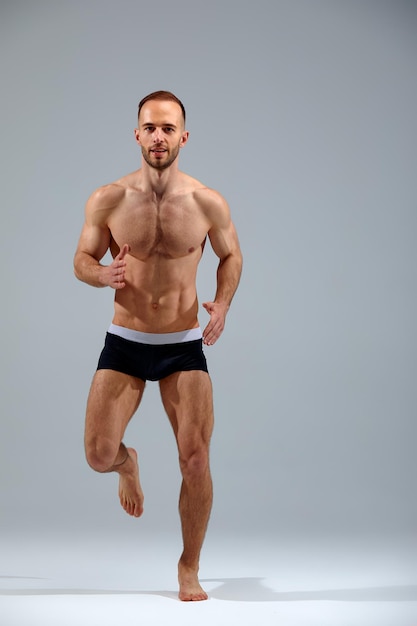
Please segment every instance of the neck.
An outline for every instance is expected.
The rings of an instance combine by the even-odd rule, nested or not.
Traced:
[[[171,164],[167,169],[159,170],[150,166],[142,159],[142,166],[141,171],[145,188],[159,197],[161,197],[171,192],[178,179],[179,171],[176,162]]]

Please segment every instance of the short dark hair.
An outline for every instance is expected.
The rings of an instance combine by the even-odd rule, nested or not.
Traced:
[[[165,101],[172,101],[177,103],[180,106],[185,124],[186,117],[186,113],[185,108],[183,104],[180,99],[176,97],[173,93],[168,91],[161,90],[157,91],[151,93],[146,96],[139,102],[138,109],[138,119],[142,108],[145,103],[152,100]]]

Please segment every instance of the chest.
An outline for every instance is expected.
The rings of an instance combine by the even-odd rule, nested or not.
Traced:
[[[201,246],[207,234],[208,228],[207,221],[197,205],[182,198],[178,198],[157,203],[145,198],[138,198],[133,201],[127,202],[116,210],[109,220],[109,226],[114,240],[120,249],[126,242],[130,247],[131,254],[142,260],[155,255],[171,258],[178,258],[191,253]]]

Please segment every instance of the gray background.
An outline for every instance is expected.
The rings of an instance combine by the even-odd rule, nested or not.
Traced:
[[[113,292],[86,287],[72,276],[72,259],[82,224],[84,202],[95,188],[137,168],[140,156],[133,137],[138,100],[154,89],[171,89],[186,103],[190,141],[181,153],[181,168],[224,194],[231,206],[245,257],[244,275],[220,343],[206,351],[215,388],[216,429],[211,452],[216,495],[210,530],[212,534],[403,533],[415,532],[417,517],[415,496],[416,316],[416,3],[409,1],[248,1],[70,2],[3,0],[0,9],[2,228],[2,335],[0,465],[2,530],[112,530],[123,533],[138,529],[161,532],[176,529],[179,477],[174,442],[154,384],[149,383],[143,404],[128,431],[127,442],[139,448],[146,504],[143,520],[131,520],[117,505],[117,477],[94,474],[85,463],[82,443],[85,400],[112,311]],[[216,258],[207,249],[199,274],[200,301],[213,298]]]

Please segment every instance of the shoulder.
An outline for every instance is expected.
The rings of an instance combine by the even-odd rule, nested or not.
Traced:
[[[212,219],[222,217],[229,218],[230,212],[228,204],[225,198],[217,191],[209,187],[208,187],[198,180],[187,175],[183,174],[183,181],[188,192],[200,210],[204,213],[207,218]]]
[[[229,206],[225,198],[216,190],[202,186],[193,192],[194,198],[199,207],[212,224],[216,226],[226,226],[230,221],[230,211]]]
[[[105,225],[111,213],[120,205],[124,198],[126,193],[126,186],[117,181],[97,188],[90,196],[86,204],[85,213],[87,222],[88,222],[98,225]]]
[[[127,188],[118,181],[113,183],[107,184],[96,189],[89,197],[87,204],[91,209],[100,209],[111,208],[118,204],[124,196]]]
[[[99,208],[113,207],[122,201],[126,195],[128,191],[133,189],[135,180],[138,178],[139,170],[130,173],[108,184],[99,187],[93,192],[88,200],[88,203]]]

